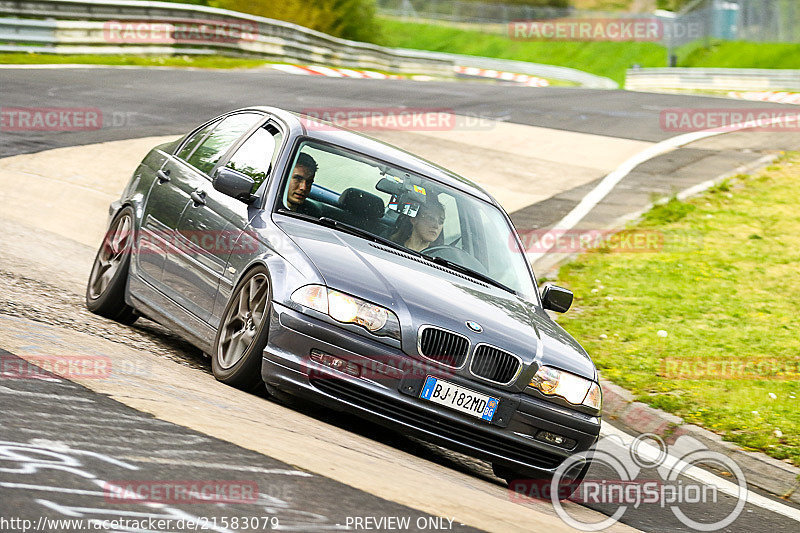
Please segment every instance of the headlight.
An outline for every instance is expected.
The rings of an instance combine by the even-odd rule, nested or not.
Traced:
[[[398,318],[392,311],[357,298],[319,285],[308,285],[296,290],[291,296],[292,301],[326,314],[340,322],[358,324],[376,335],[390,337],[400,340],[400,328]]]
[[[599,412],[602,407],[602,392],[600,386],[596,383],[592,383],[592,384],[586,397],[583,402],[583,404],[598,410]]]
[[[567,372],[561,371],[552,367],[542,366],[538,370],[529,385],[546,395],[557,395],[576,405],[585,405],[600,410],[602,402],[602,396],[599,384]]]

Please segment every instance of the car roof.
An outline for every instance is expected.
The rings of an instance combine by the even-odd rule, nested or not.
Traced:
[[[390,164],[419,174],[430,178],[499,206],[495,199],[477,184],[455,173],[411,153],[387,143],[315,118],[313,121],[326,124],[325,128],[312,129],[306,128],[302,120],[305,115],[270,106],[255,106],[247,109],[256,109],[267,112],[283,120],[299,135],[340,146],[378,159]]]

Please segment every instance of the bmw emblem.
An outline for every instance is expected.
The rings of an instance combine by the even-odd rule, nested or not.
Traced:
[[[477,333],[481,333],[483,330],[482,326],[476,322],[472,321],[466,321],[466,326],[471,330]]]

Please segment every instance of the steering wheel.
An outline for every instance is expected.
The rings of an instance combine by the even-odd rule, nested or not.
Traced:
[[[472,255],[460,248],[449,245],[438,245],[422,250],[422,253],[447,260],[458,264],[482,274],[486,274],[485,266]]]

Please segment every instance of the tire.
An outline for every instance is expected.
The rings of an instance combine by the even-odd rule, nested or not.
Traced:
[[[85,299],[87,308],[95,314],[126,324],[132,324],[139,318],[134,309],[125,303],[125,290],[128,278],[131,256],[134,240],[134,211],[129,207],[125,207],[113,219],[95,258],[87,286]]]
[[[265,267],[259,266],[249,271],[236,286],[225,308],[214,342],[214,350],[212,354],[212,371],[217,380],[243,390],[251,391],[262,385],[261,371],[262,353],[267,343],[269,328],[269,315],[271,311],[271,284],[269,274]]]
[[[561,480],[560,487],[567,487],[567,489],[559,490],[559,500],[566,500],[575,492],[583,481],[591,465],[590,459],[578,472],[576,476]],[[505,466],[493,463],[492,466],[494,474],[503,479],[508,483],[509,487],[513,486],[514,482],[521,480],[530,480],[531,476],[527,474],[514,471],[514,470]],[[552,482],[552,477],[545,479],[540,478],[535,481],[548,485]],[[541,493],[543,487],[539,487],[539,493]]]

